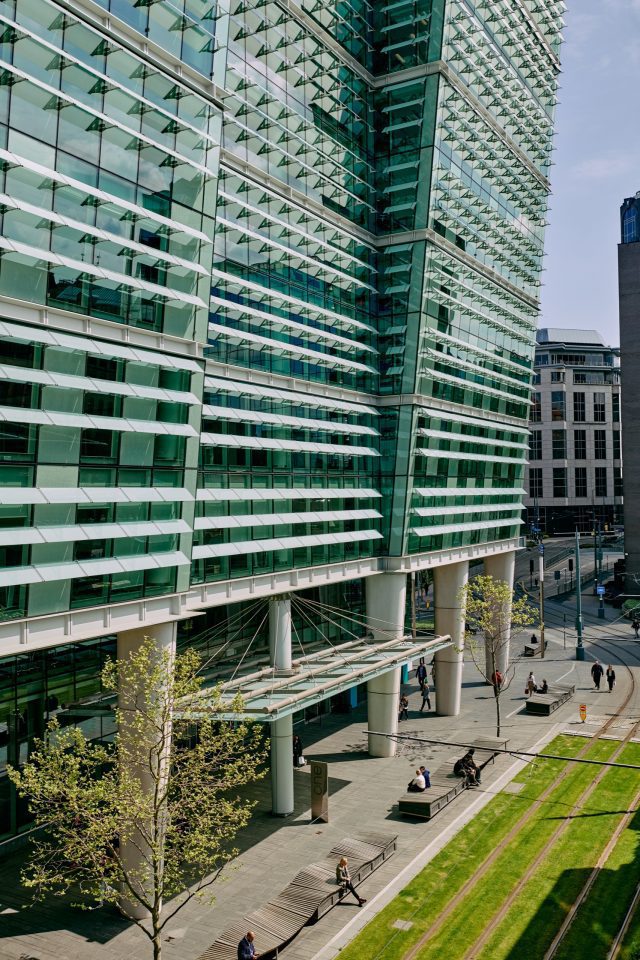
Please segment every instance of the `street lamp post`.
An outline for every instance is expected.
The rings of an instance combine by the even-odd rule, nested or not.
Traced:
[[[540,591],[539,600],[540,612],[539,616],[540,620],[540,641],[541,657],[544,658],[545,654],[545,637],[544,614],[544,545],[541,541],[538,546],[539,556],[539,583]]]
[[[575,535],[576,573],[576,629],[577,635],[576,656],[576,660],[580,661],[584,661],[585,657],[585,650],[583,644],[583,631],[582,610],[581,587],[580,558],[580,535],[577,530]]]

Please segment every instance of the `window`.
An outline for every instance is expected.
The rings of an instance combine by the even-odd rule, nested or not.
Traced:
[[[593,394],[594,412],[594,422],[605,423],[606,418],[605,394],[601,392],[597,392]]]
[[[622,472],[621,467],[617,466],[618,467],[614,467],[614,497],[623,497],[623,487]]]
[[[536,363],[539,365],[548,365],[549,361],[549,355],[547,354],[540,354],[536,359]]]
[[[622,228],[622,241],[624,244],[634,242],[638,241],[637,214],[635,208],[630,208],[624,213]]]
[[[620,422],[620,398],[619,394],[612,394],[612,418],[614,423]]]
[[[543,495],[543,475],[542,468],[529,468],[529,496],[532,498],[541,498]]]
[[[538,460],[542,459],[541,431],[537,430],[538,431],[532,431],[530,435],[530,460]]]
[[[575,498],[587,498],[587,467],[575,467]]]
[[[573,416],[574,422],[585,422],[586,418],[585,392],[574,392],[573,397]]]
[[[551,419],[554,421],[565,420],[566,416],[565,407],[565,395],[564,391],[553,391],[551,395]]]
[[[595,497],[605,497],[608,495],[607,486],[607,467],[595,467]]]
[[[613,430],[613,459],[617,460],[621,459],[621,453],[620,430]]]
[[[586,445],[586,431],[581,429],[574,431],[574,460],[587,460]]]
[[[552,433],[552,453],[553,459],[566,459],[567,454],[566,431],[562,430],[554,430]]]
[[[599,460],[606,459],[607,454],[606,447],[606,431],[602,430],[596,430],[594,433],[594,459]]]
[[[567,498],[567,469],[563,467],[561,468],[553,468],[553,494],[554,498]]]
[[[537,423],[541,422],[541,393],[534,393],[532,396],[532,403],[530,411],[530,418],[531,422]]]
[[[550,377],[551,383],[565,383],[565,371],[551,371],[551,375]]]

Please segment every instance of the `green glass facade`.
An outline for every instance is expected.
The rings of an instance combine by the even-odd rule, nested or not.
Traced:
[[[16,632],[36,618],[204,591],[208,585],[343,563],[355,579],[359,563],[507,541],[519,537],[531,380],[563,5],[562,0],[518,0],[500,4],[467,0],[300,0],[283,5],[275,0],[155,0],[0,0],[0,622],[16,621]]]

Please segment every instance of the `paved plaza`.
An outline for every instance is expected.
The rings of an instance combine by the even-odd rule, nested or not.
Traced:
[[[457,748],[404,743],[395,759],[371,759],[366,752],[366,713],[361,709],[346,716],[332,716],[301,730],[307,758],[325,759],[330,765],[330,823],[310,823],[309,768],[295,772],[296,808],[292,817],[280,821],[270,815],[270,785],[268,779],[254,787],[258,803],[252,823],[240,839],[241,854],[223,882],[217,885],[215,904],[193,903],[176,916],[164,934],[163,955],[168,960],[195,960],[227,925],[260,906],[283,888],[303,865],[326,856],[337,841],[365,830],[398,835],[398,852],[363,884],[361,893],[369,900],[362,910],[347,900],[316,924],[308,928],[281,954],[286,960],[329,960],[481,807],[519,771],[526,762],[505,754],[486,769],[481,790],[465,792],[430,823],[401,818],[394,805],[418,763],[423,762],[432,770],[460,753]],[[21,889],[18,878],[23,852],[19,850],[0,864],[0,960],[141,960],[150,956],[151,946],[143,934],[108,908],[84,912],[59,899],[31,906],[28,893]],[[549,646],[545,660],[518,659],[515,679],[503,696],[503,734],[511,748],[525,750],[542,744],[562,729],[584,730],[578,719],[578,703],[587,702],[590,720],[606,715],[623,696],[627,680],[622,674],[614,693],[594,692],[590,677],[590,653],[583,664],[575,661],[572,607],[568,604],[549,604],[548,622],[561,623],[564,610],[568,618],[564,649],[562,627],[547,629]],[[468,743],[481,736],[495,736],[495,710],[492,694],[471,662],[465,663],[462,714],[454,719],[419,713],[420,700],[414,680],[406,688],[410,695],[409,720],[401,723],[401,733]],[[549,718],[534,718],[524,713],[524,682],[531,667],[539,680],[575,682],[577,689],[575,699]],[[585,599],[586,638],[616,638],[618,648],[635,648],[629,623],[596,622],[594,601]],[[523,638],[514,642],[514,654],[522,653]],[[607,618],[617,618],[619,613],[607,607]],[[530,765],[534,777],[537,764]]]

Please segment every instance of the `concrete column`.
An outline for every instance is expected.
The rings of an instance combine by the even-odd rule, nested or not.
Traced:
[[[366,577],[366,600],[368,629],[376,642],[383,642],[403,637],[405,630],[406,574],[388,573]],[[400,692],[400,667],[367,682],[368,708],[368,728],[382,733],[395,734],[398,729],[398,711]],[[370,755],[376,757],[390,757],[396,754],[396,740],[368,733],[368,750]]]
[[[513,590],[516,551],[509,551],[485,558],[484,563],[484,573],[497,581],[504,581]],[[500,671],[504,676],[509,666],[510,642],[510,629],[495,651],[496,664],[495,669]],[[486,674],[489,678],[493,671],[491,660],[490,651],[486,650]],[[510,600],[503,613],[504,623],[510,623],[512,605]]]
[[[460,712],[462,676],[464,656],[465,618],[459,595],[468,580],[468,560],[434,568],[435,616],[435,636],[451,635],[453,646],[437,652],[435,656],[436,672],[436,709],[439,716],[457,716]]]
[[[292,738],[293,734],[293,719],[291,715],[272,722],[270,734],[271,740],[271,765],[272,813],[277,816],[288,816],[294,811],[294,779]],[[277,597],[269,601],[269,631],[270,659],[276,674],[285,675],[292,672],[291,600],[287,597]]]
[[[277,597],[269,601],[269,628],[270,660],[277,673],[290,672],[292,668],[292,641],[291,618],[291,600],[287,597]]]
[[[271,776],[272,798],[272,813],[277,816],[288,816],[294,812],[294,786],[292,745],[293,725],[293,717],[290,715],[274,721],[271,725]]]
[[[130,772],[151,795],[158,776],[162,774],[162,765],[168,761],[171,728],[166,731],[164,737],[159,738],[158,732],[150,728],[148,741],[141,739],[144,725],[136,721],[135,708],[137,696],[141,691],[133,689],[120,689],[117,702],[123,715],[119,733],[130,767]],[[155,640],[154,650],[155,662],[150,664],[152,670],[166,653],[173,662],[176,649],[176,621],[155,626],[135,629],[119,633],[117,637],[117,660],[125,660],[138,651],[147,636]],[[148,877],[145,863],[145,843],[140,833],[131,838],[129,842],[121,838],[119,855],[133,882],[143,887],[152,878]],[[121,904],[124,913],[131,917],[144,918],[147,914],[140,904],[123,896]],[[152,774],[149,762],[159,764]],[[127,716],[131,716],[131,727],[127,722]]]

